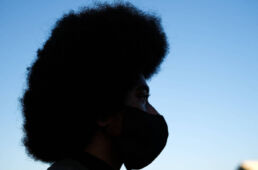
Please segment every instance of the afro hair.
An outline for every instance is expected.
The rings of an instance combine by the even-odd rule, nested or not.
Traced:
[[[84,8],[77,12],[71,11],[56,22],[49,38],[37,52],[37,57],[28,70],[27,81],[27,87],[21,99],[22,109],[24,120],[23,128],[24,132],[23,142],[29,155],[36,160],[50,163],[61,159],[67,156],[81,152],[89,142],[97,127],[96,120],[104,118],[113,114],[120,110],[124,107],[124,99],[126,94],[133,86],[140,74],[149,79],[158,71],[159,67],[167,53],[168,45],[165,34],[161,26],[159,17],[142,11],[138,9],[130,3],[117,3],[111,4],[103,3],[90,8]]]

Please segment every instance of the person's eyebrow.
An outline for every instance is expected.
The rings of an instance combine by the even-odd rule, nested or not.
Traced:
[[[148,94],[149,92],[149,86],[145,84],[141,84],[143,85],[139,85],[137,88],[137,90],[141,91],[142,90],[146,90]]]

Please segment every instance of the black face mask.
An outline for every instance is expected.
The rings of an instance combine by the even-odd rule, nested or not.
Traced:
[[[168,136],[168,128],[165,119],[160,115],[154,115],[133,107],[127,107],[124,111],[123,123],[122,132],[120,136],[116,138],[115,143],[119,153],[122,158],[127,169],[140,169],[145,167],[151,163],[161,152],[164,148],[166,144]]]

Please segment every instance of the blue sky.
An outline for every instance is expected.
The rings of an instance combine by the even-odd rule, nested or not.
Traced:
[[[168,170],[233,170],[244,160],[258,160],[258,48],[258,0],[159,0],[133,0],[132,3],[143,10],[156,13],[162,18],[162,22],[170,43],[170,52],[161,67],[159,74],[155,75],[148,83],[151,90],[150,101],[167,120],[169,127],[170,134],[167,146],[160,156],[149,166],[144,169],[149,170],[163,169]],[[0,101],[0,159],[1,169],[8,170],[24,169],[29,170],[45,170],[49,165],[34,161],[27,156],[21,143],[22,133],[21,127],[22,123],[21,111],[18,100],[26,86],[25,81],[26,69],[35,57],[36,51],[46,40],[57,18],[72,9],[77,10],[82,6],[88,5],[95,1],[83,0],[47,0],[43,1],[35,0],[20,1],[16,0],[0,0],[0,7]]]

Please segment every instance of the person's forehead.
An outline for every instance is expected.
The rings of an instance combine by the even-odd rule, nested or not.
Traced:
[[[146,85],[147,87],[147,84],[144,76],[142,75],[141,74],[139,80],[138,84],[142,85]]]
[[[138,82],[137,80],[136,90],[147,90],[145,91],[149,92],[149,86],[148,86],[146,81],[143,75],[140,75]]]

